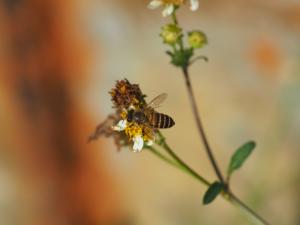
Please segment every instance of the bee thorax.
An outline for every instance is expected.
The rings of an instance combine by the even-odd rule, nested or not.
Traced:
[[[147,120],[147,119],[144,113],[140,111],[138,111],[130,110],[128,113],[127,118],[128,122],[135,122],[141,124],[141,123],[145,123]]]

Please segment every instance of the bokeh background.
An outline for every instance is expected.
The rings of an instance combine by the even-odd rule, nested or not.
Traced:
[[[118,153],[111,140],[102,139],[86,145],[87,137],[112,109],[108,92],[117,79],[127,78],[134,83],[138,83],[150,99],[165,91],[170,96],[159,110],[172,116],[176,122],[176,127],[163,132],[170,144],[180,156],[209,179],[214,180],[214,175],[197,134],[182,76],[179,70],[171,66],[158,34],[161,26],[169,20],[161,17],[161,10],[147,10],[147,0],[106,1],[102,0],[0,0],[0,212],[0,225],[70,225],[94,225],[137,224],[150,225],[251,224],[240,212],[221,199],[208,206],[202,206],[201,199],[206,188],[191,178],[165,164],[148,151],[133,155],[127,148]],[[241,198],[273,224],[288,225],[300,224],[300,135],[300,0],[200,0],[200,10],[191,13],[186,5],[179,12],[180,23],[187,29],[200,29],[206,32],[210,44],[200,51],[209,58],[209,63],[199,62],[191,68],[191,76],[204,125],[218,162],[224,170],[234,150],[248,139],[255,140],[258,145],[255,152],[243,168],[233,176],[233,189]]]

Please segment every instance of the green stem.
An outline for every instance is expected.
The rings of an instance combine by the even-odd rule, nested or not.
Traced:
[[[181,67],[185,78],[186,84],[188,91],[189,97],[191,104],[194,116],[199,133],[200,137],[203,141],[206,152],[215,172],[220,182],[224,183],[225,185],[225,181],[212,152],[212,150],[210,146],[204,130],[204,128],[202,124],[197,106],[192,87],[189,76],[188,69],[188,65],[185,65]],[[172,14],[172,19],[174,24],[178,26],[178,22],[176,14],[176,9]],[[179,42],[180,50],[182,52],[184,51],[184,47],[182,37]]]
[[[225,182],[222,174],[215,159],[211,148],[209,143],[203,126],[200,117],[194,94],[190,80],[189,76],[188,69],[187,67],[182,68],[182,69],[184,76],[191,104],[194,116],[199,133],[200,137],[202,140],[204,144],[205,149],[210,161],[217,176],[220,181],[221,182],[225,184]]]
[[[202,183],[207,186],[210,186],[210,182],[205,179],[205,178],[200,175],[183,161],[169,146],[166,142],[164,137],[163,136],[159,131],[158,134],[160,136],[160,140],[158,144],[165,150],[166,150],[169,155],[185,170],[192,176],[198,180]]]
[[[229,198],[228,200],[235,206],[240,210],[256,224],[259,225],[270,225],[267,221],[258,214],[248,206],[232,193],[230,191],[229,194]]]
[[[174,10],[173,14],[172,12],[172,17],[173,23],[177,26],[178,26],[178,22],[176,14],[176,10]],[[180,51],[183,52],[184,48],[182,37],[181,36],[179,43]]]
[[[177,51],[176,46],[174,43],[172,46],[174,53],[178,52]]]
[[[178,21],[176,16],[176,12],[175,10],[172,14],[172,19],[174,24],[177,25],[178,25]]]
[[[204,185],[209,186],[210,184],[208,181],[198,174],[192,169],[184,163],[181,162],[183,162],[182,160],[178,161],[175,158],[175,161],[172,160],[168,158],[159,152],[155,147],[151,146],[147,146],[148,149],[154,154],[164,161],[182,171],[192,176],[203,183]],[[179,159],[179,158],[172,150],[172,155]],[[170,149],[169,150],[170,152]]]
[[[182,168],[178,163],[177,163],[167,157],[159,152],[157,149],[152,146],[146,146],[147,150],[148,149],[157,156],[164,161],[173,166],[177,168],[183,169]]]
[[[198,109],[192,87],[189,76],[188,67],[194,62],[199,59],[207,60],[207,57],[199,56],[194,59],[188,64],[186,66],[182,66],[182,70],[184,75],[192,108],[199,134],[204,144],[206,152],[217,176],[220,182],[227,185],[222,195],[223,198],[244,212],[247,217],[257,224],[264,225],[270,224],[243,202],[232,193],[226,183],[215,159],[210,146],[203,126],[199,114]],[[163,148],[175,161],[175,162],[164,156],[160,153],[153,147],[150,150],[155,154],[165,161],[174,166],[185,171],[190,175],[199,181],[206,186],[210,186],[210,182],[209,182],[190,167],[181,159],[177,156],[165,141],[165,139],[161,133],[159,132],[160,139],[157,144]],[[178,26],[178,21],[176,15],[176,9],[172,15],[172,19],[174,24]],[[183,39],[181,38],[179,42],[180,51],[182,52],[186,49],[184,49]]]
[[[155,147],[151,146],[147,147],[154,154],[164,161],[173,166],[185,172],[189,175],[193,177],[200,182],[206,186],[210,186],[210,182],[200,175],[190,167],[178,156],[176,154],[168,145],[165,141],[163,136],[159,131],[159,135],[161,139],[159,143],[156,143],[169,153],[171,157],[175,160],[175,162],[165,156],[158,151]],[[240,210],[249,218],[256,224],[261,225],[269,225],[269,223],[243,202],[238,198],[231,192],[227,190],[223,192],[222,197]]]

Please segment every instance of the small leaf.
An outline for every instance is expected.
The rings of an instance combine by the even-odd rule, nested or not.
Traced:
[[[240,168],[249,156],[254,149],[256,145],[254,141],[249,141],[236,150],[231,159],[231,161],[229,165],[227,175],[228,173],[228,177],[230,177],[232,173]]]
[[[221,192],[224,188],[224,184],[221,183],[217,181],[214,182],[214,183],[210,185],[210,186],[206,192],[203,198],[203,204],[206,204],[204,205],[211,203]]]
[[[175,55],[170,51],[166,51],[166,54],[172,57]]]

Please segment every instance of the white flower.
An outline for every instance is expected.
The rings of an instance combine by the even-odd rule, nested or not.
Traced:
[[[173,13],[175,8],[174,5],[175,4],[169,3],[164,2],[164,0],[153,0],[148,4],[148,8],[151,9],[155,9],[163,5],[164,7],[163,11],[162,12],[163,17],[165,17],[169,16]]]
[[[149,146],[153,145],[154,141],[153,143],[153,140],[150,140],[146,142],[146,145]]]
[[[155,9],[161,6],[165,7],[164,8],[162,12],[163,17],[171,16],[175,9],[175,6],[179,6],[183,4],[186,1],[184,0],[153,0],[148,4],[148,8],[153,9]],[[190,9],[193,11],[197,10],[199,6],[199,4],[198,0],[190,0]]]
[[[173,13],[175,8],[173,4],[166,4],[162,12],[163,17],[166,17],[172,15],[172,13]]]
[[[133,152],[140,152],[142,150],[144,143],[144,141],[141,135],[138,135],[134,137],[133,140],[134,144],[133,145]]]
[[[199,1],[197,0],[190,0],[190,8],[192,11],[196,11],[199,7]]]
[[[162,4],[163,6],[163,1],[161,0],[153,0],[148,4],[148,8],[153,9],[155,9],[161,6]]]
[[[122,131],[126,128],[127,124],[127,120],[121,120],[116,124],[118,125],[113,126],[112,129],[116,131]]]

